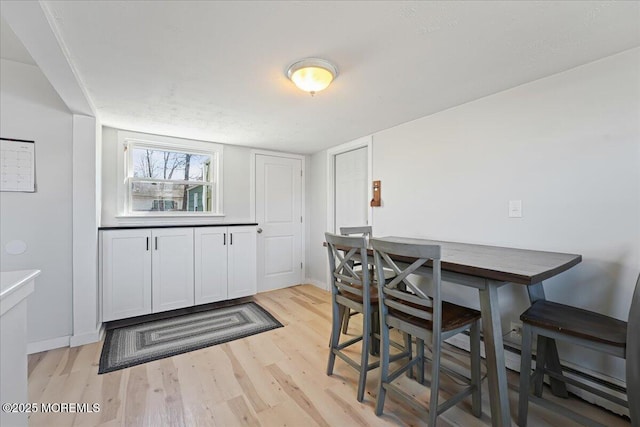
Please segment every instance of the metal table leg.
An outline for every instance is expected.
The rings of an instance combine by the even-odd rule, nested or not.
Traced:
[[[555,340],[547,337],[543,337],[546,342],[546,353],[543,358],[545,362],[547,369],[557,374],[561,374],[562,372],[559,357]],[[542,282],[527,286],[528,293],[530,301],[532,304],[536,301],[546,299]],[[550,377],[551,392],[556,396],[565,398],[569,397],[565,383],[559,380]]]
[[[508,391],[502,333],[502,329],[497,290],[504,283],[487,280],[484,289],[479,290],[486,358],[488,382],[491,411],[492,426],[497,427],[512,426],[508,396]]]

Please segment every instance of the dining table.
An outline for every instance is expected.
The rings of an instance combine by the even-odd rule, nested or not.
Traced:
[[[399,243],[440,245],[441,249],[441,276],[444,290],[448,283],[470,287],[478,289],[485,350],[492,425],[496,427],[512,426],[509,402],[503,338],[503,330],[498,295],[498,289],[508,284],[526,286],[530,303],[545,299],[543,282],[567,270],[581,262],[582,255],[476,244],[394,236],[388,236],[381,239]],[[546,354],[538,356],[538,360],[544,360],[549,370],[561,374],[561,368],[555,340],[546,338]],[[551,377],[551,386],[553,394],[563,397],[568,396],[565,384]],[[431,276],[431,268],[428,262],[415,271],[417,275]],[[397,263],[413,263],[415,259],[390,256]]]

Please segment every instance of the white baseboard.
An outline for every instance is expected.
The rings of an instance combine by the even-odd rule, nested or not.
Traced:
[[[83,345],[100,341],[102,339],[104,332],[104,325],[100,324],[96,330],[92,332],[75,335],[71,335],[69,345],[71,347],[75,347]]]
[[[571,385],[566,385],[569,391],[587,402],[597,405],[620,415],[629,416],[628,409],[614,403],[608,400],[592,394],[586,391]],[[625,383],[619,379],[579,366],[567,361],[561,360],[561,365],[574,370],[582,372],[587,375],[621,387],[625,387]],[[520,372],[520,354],[505,348],[505,367],[516,372]],[[469,336],[463,334],[459,334],[445,341],[461,349],[469,351]],[[584,382],[597,389],[605,391],[621,398],[625,400],[625,395],[616,392],[604,387],[600,384],[586,380],[569,372],[565,372],[565,375],[570,378],[579,379]],[[485,359],[485,349],[484,342],[481,342],[481,355]],[[507,344],[517,348],[517,345],[509,342]],[[535,359],[532,363],[532,368],[535,368]]]
[[[27,354],[32,354],[50,350],[69,346],[70,336],[64,336],[60,337],[41,341],[31,342],[27,344]]]
[[[505,348],[505,366],[509,369],[514,371],[519,372],[520,368],[520,355],[516,353],[509,351]],[[445,341],[451,344],[466,351],[470,351],[469,336],[464,334],[458,334]],[[485,347],[484,341],[481,341],[481,354],[482,358],[486,358]],[[532,362],[532,367],[535,368],[535,361]]]
[[[311,284],[323,290],[327,290],[328,288],[325,283],[322,282],[314,279],[309,278],[305,278],[305,282],[303,283]]]

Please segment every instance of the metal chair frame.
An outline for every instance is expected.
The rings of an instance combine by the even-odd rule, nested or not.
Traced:
[[[472,396],[472,413],[477,417],[481,417],[481,401],[480,342],[479,319],[449,331],[442,331],[441,264],[440,245],[420,245],[390,242],[372,237],[371,244],[373,248],[377,272],[381,272],[385,264],[394,271],[396,277],[378,288],[382,344],[380,360],[381,369],[376,408],[376,415],[382,415],[386,394],[389,390],[420,412],[424,412],[426,408],[405,392],[391,383],[405,372],[410,372],[416,365],[420,382],[424,383],[424,342],[432,342],[432,368],[430,385],[431,389],[428,417],[428,426],[435,426],[437,416],[470,395]],[[456,379],[463,378],[468,386],[444,402],[439,403],[440,372],[452,374],[441,368],[441,351],[443,341],[465,330],[470,330],[471,364],[470,379],[455,374]],[[389,373],[389,330],[390,326],[417,338],[417,348],[416,357],[410,357],[408,363]],[[430,260],[432,262],[433,282],[432,297],[423,292],[406,278]],[[419,327],[391,314],[390,308],[425,320],[425,327]],[[389,254],[418,258],[403,270],[390,258]],[[416,307],[432,307],[431,314]],[[427,321],[432,321],[432,329],[426,326]]]
[[[340,227],[340,234],[343,236],[351,236],[358,235],[363,237],[366,239],[367,245],[372,233],[372,226],[354,226],[352,227]],[[342,333],[347,335],[350,317],[359,313],[349,310],[344,310],[342,321]],[[360,266],[363,265],[359,262],[353,262],[352,267]]]
[[[359,372],[359,376],[357,396],[358,401],[363,401],[367,372],[380,366],[378,361],[372,363],[368,362],[370,348],[372,344],[373,334],[372,322],[378,322],[378,309],[372,310],[370,301],[371,291],[370,274],[358,274],[352,267],[353,262],[359,258],[363,265],[368,265],[367,244],[365,237],[355,237],[341,236],[330,233],[325,233],[327,245],[331,275],[332,327],[327,375],[332,375],[337,356]],[[341,323],[344,310],[352,310],[363,314],[363,334],[339,344]],[[362,341],[361,360],[358,362],[349,357],[343,350],[348,347]],[[393,360],[407,357],[408,353],[404,351],[393,356]],[[358,301],[347,297],[346,293],[357,297]]]

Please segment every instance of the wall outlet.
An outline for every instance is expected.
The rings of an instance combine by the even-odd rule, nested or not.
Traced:
[[[522,323],[514,321],[513,320],[510,324],[511,335],[518,337],[521,339],[522,335]]]

